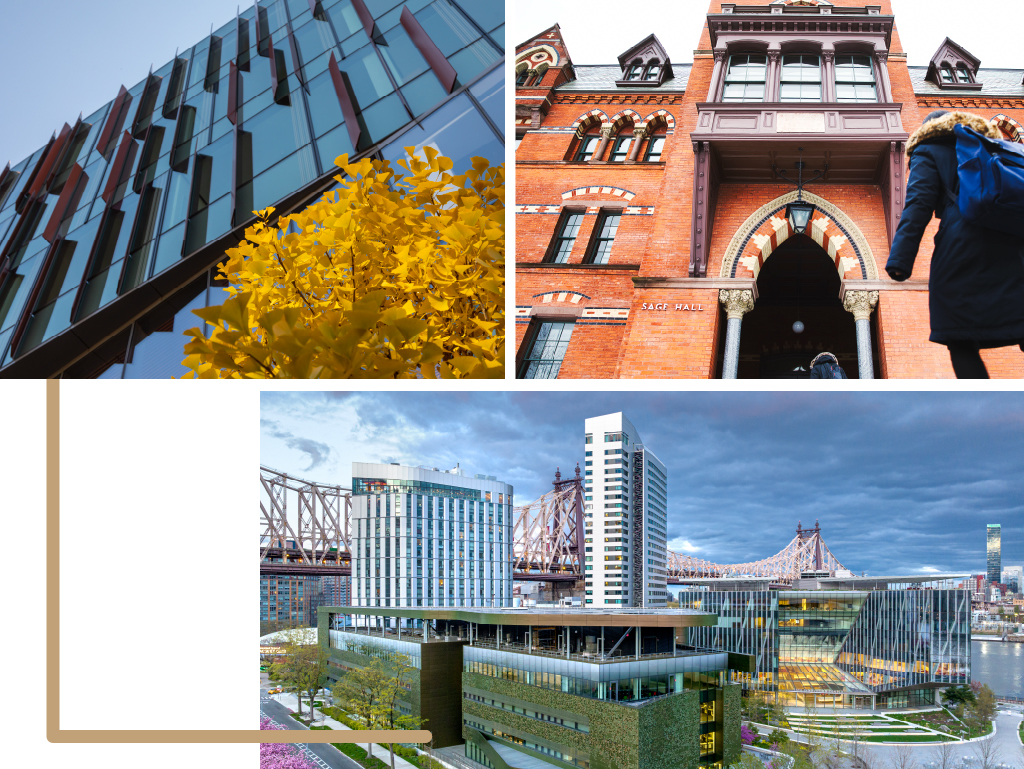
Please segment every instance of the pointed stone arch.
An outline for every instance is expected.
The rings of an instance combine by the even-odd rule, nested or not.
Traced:
[[[879,275],[868,241],[852,219],[838,207],[821,197],[805,190],[802,194],[803,200],[815,206],[807,234],[822,247],[833,261],[841,279],[849,269],[854,269],[860,279],[877,280]],[[783,195],[760,207],[738,228],[726,250],[720,273],[721,277],[737,277],[737,269],[748,268],[756,279],[766,259],[793,234],[791,226],[785,218],[785,206],[796,200],[797,194],[795,190]]]
[[[600,109],[593,109],[582,115],[572,124],[571,128],[575,133],[577,138],[582,138],[586,132],[588,128],[594,125],[600,125],[601,129],[606,128],[610,129],[612,124],[606,112]]]

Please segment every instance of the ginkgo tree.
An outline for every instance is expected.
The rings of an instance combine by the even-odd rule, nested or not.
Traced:
[[[271,222],[273,207],[260,211],[237,248],[227,250],[220,272],[228,284],[229,298],[221,305],[194,311],[213,328],[206,334],[198,327],[189,330],[183,364],[198,378],[504,378],[504,166],[490,167],[486,159],[474,156],[471,170],[453,176],[451,160],[424,146],[425,160],[410,147],[398,170],[390,162],[367,159],[349,163],[347,154],[336,159],[339,186],[302,211]]]

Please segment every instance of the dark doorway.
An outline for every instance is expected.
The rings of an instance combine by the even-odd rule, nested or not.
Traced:
[[[839,298],[841,281],[833,261],[821,247],[807,235],[792,235],[765,260],[757,279],[758,297],[754,309],[743,317],[737,376],[742,379],[809,378],[811,361],[819,352],[833,352],[849,379],[859,378],[855,322],[852,314],[844,309]],[[721,377],[725,337],[724,313],[719,344],[718,373]],[[803,333],[796,333],[792,326],[797,319],[804,323]],[[875,376],[879,376],[877,350],[874,348]],[[876,348],[875,333],[872,329],[872,347]]]

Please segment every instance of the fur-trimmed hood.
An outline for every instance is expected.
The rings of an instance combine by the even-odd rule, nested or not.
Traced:
[[[996,127],[983,118],[971,113],[959,111],[953,111],[934,119],[926,122],[913,133],[906,144],[908,157],[919,144],[930,139],[953,135],[955,124],[961,124],[974,130],[992,139],[1001,139],[1002,135]]]

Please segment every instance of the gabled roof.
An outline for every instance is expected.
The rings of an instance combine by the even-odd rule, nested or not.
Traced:
[[[958,63],[966,65],[970,70],[973,77],[978,81],[977,74],[981,61],[964,48],[947,37],[931,58],[927,70],[927,78],[938,85],[943,85],[938,72],[944,61],[954,66]]]
[[[564,48],[565,42],[561,35],[559,26],[557,23],[552,26],[529,38],[516,46],[517,51],[521,48],[530,44],[537,40],[543,39],[546,43],[550,44],[556,42],[560,43]]]

